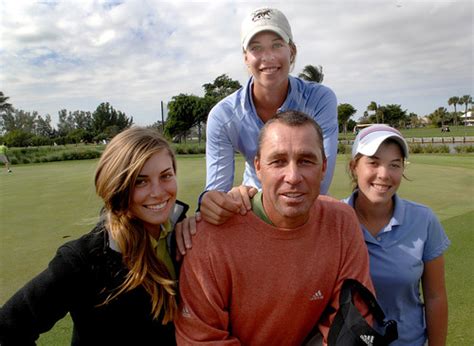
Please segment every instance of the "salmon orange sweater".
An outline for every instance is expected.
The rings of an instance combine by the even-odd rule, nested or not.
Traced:
[[[182,300],[181,312],[176,323],[178,345],[196,345],[202,343],[208,345],[300,345],[318,322],[325,337],[338,305],[339,292],[344,279],[351,278],[358,280],[374,292],[369,275],[369,267],[367,250],[358,221],[352,208],[330,197],[320,196],[313,206],[308,223],[296,229],[278,229],[266,223],[251,212],[244,216],[236,215],[220,226],[215,226],[203,221],[199,223],[197,235],[193,239],[193,247],[186,255],[181,269],[180,289]]]

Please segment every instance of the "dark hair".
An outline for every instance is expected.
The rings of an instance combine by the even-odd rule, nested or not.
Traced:
[[[317,141],[319,146],[321,150],[323,160],[326,160],[326,156],[324,150],[323,135],[321,127],[310,117],[306,114],[302,112],[293,110],[289,110],[281,113],[276,114],[274,117],[267,121],[263,127],[260,131],[256,156],[258,159],[260,156],[260,151],[267,132],[269,127],[274,123],[280,123],[292,127],[301,127],[309,125],[313,127],[316,133]]]

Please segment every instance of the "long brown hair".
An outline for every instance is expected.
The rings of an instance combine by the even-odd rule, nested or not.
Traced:
[[[175,319],[177,312],[176,293],[175,289],[176,283],[172,279],[164,263],[158,259],[152,246],[149,237],[141,221],[132,217],[129,211],[133,189],[137,177],[147,160],[156,153],[165,150],[171,157],[174,171],[176,172],[176,160],[173,152],[168,143],[156,130],[140,127],[132,127],[115,136],[107,146],[100,159],[95,176],[96,193],[104,200],[106,227],[110,235],[118,245],[121,252],[124,263],[129,270],[125,280],[115,291],[111,292],[103,304],[106,304],[120,295],[141,285],[150,296],[152,308],[151,313],[156,320],[163,313],[163,325]]]

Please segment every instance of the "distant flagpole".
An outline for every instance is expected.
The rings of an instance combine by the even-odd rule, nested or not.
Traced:
[[[161,110],[162,126],[162,130],[164,134],[164,112],[163,105],[163,101],[161,101]]]

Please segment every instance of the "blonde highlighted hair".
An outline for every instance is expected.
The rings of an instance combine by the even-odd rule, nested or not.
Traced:
[[[106,227],[121,251],[124,264],[129,270],[125,280],[115,291],[111,292],[103,304],[106,304],[120,295],[137,287],[142,286],[150,296],[152,308],[151,313],[156,320],[161,314],[165,325],[174,319],[177,313],[176,292],[175,282],[172,278],[164,263],[158,259],[150,241],[149,236],[140,220],[132,217],[129,211],[133,189],[138,175],[148,159],[156,153],[165,150],[172,160],[173,168],[176,174],[176,161],[174,153],[168,143],[156,130],[140,127],[132,127],[120,133],[112,139],[101,156],[95,175],[96,193],[102,198],[104,203]]]

